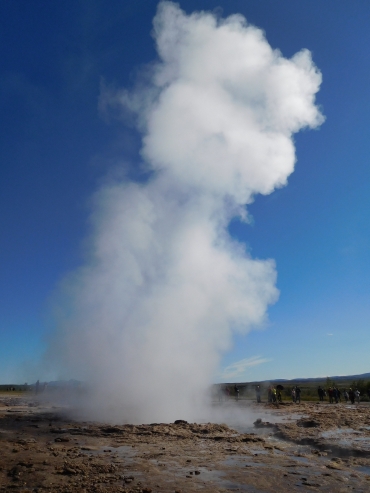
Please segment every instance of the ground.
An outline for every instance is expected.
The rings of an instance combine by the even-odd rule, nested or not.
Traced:
[[[73,421],[62,410],[30,398],[5,396],[0,398],[0,439],[1,443],[0,490],[12,492],[92,492],[164,492],[212,492],[241,491],[255,493],[296,491],[343,492],[370,492],[370,406],[366,404],[352,406],[343,404],[289,403],[278,407],[263,403],[258,405],[249,401],[215,403],[214,407],[222,407],[224,415],[232,416],[236,411],[260,417],[253,429],[238,423],[235,429],[224,424],[175,422],[166,424],[120,425]]]

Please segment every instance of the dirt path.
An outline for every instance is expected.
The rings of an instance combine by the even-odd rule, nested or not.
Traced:
[[[253,493],[298,491],[347,492],[370,492],[370,407],[335,406],[307,404],[282,406],[278,409],[254,405],[251,409],[260,414],[262,421],[254,433],[241,433],[221,424],[192,424],[181,421],[170,424],[126,425],[109,425],[71,421],[58,409],[32,403],[21,399],[0,398],[0,432],[1,450],[0,473],[0,491],[45,492],[194,492],[210,492],[241,491]],[[278,424],[265,425],[266,412],[270,413],[269,419]]]

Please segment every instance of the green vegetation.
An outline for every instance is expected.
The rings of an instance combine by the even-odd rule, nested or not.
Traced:
[[[327,391],[329,387],[336,387],[342,392],[351,388],[360,390],[361,401],[370,401],[368,394],[370,387],[370,379],[363,379],[353,380],[353,377],[341,377],[335,380],[328,377],[326,378],[293,380],[285,381],[273,381],[237,383],[239,390],[239,398],[242,399],[256,400],[256,386],[259,385],[261,390],[261,395],[262,401],[266,402],[268,389],[269,385],[282,385],[285,389],[281,392],[283,401],[292,401],[291,394],[293,387],[298,386],[301,390],[301,401],[318,401],[318,387],[320,386]],[[218,396],[221,388],[221,394],[234,398],[237,396],[234,388],[235,383],[228,383],[226,384],[218,384],[214,387]],[[323,400],[327,401],[329,397],[325,396]],[[342,402],[345,400],[342,395]]]
[[[10,395],[13,395],[21,392],[25,392],[29,391],[33,388],[32,387],[26,384],[22,385],[10,384],[3,384],[5,385],[0,385],[0,393],[2,394],[6,393]]]

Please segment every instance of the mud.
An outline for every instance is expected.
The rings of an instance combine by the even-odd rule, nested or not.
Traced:
[[[0,491],[18,492],[142,492],[213,492],[240,491],[249,493],[298,491],[343,492],[370,492],[370,407],[363,405],[356,406],[317,404],[282,405],[278,408],[264,404],[257,405],[245,401],[215,404],[215,410],[221,410],[229,424],[201,423],[188,423],[180,419],[174,423],[155,423],[139,425],[120,424],[110,425],[100,423],[72,421],[65,410],[21,398],[1,397],[0,402],[0,434],[1,450],[0,473]],[[237,431],[231,424],[238,411]],[[250,416],[260,416],[254,428]],[[246,416],[244,429],[241,417]]]

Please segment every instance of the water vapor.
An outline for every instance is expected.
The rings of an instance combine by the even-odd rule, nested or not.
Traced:
[[[138,128],[142,134],[141,156],[152,173],[145,182],[117,182],[106,185],[96,193],[91,219],[93,232],[90,242],[90,254],[85,264],[65,280],[57,331],[49,355],[62,376],[81,379],[93,390],[85,396],[85,412],[91,417],[105,420],[147,422],[198,418],[207,389],[217,371],[220,356],[231,347],[233,331],[246,332],[264,322],[268,305],[277,301],[276,272],[273,260],[252,259],[243,245],[229,236],[227,228],[233,216],[247,218],[246,207],[257,193],[267,194],[286,183],[296,164],[292,134],[306,127],[315,128],[324,120],[314,101],[321,82],[321,74],[312,62],[310,52],[304,49],[288,60],[270,47],[262,30],[251,25],[239,14],[220,20],[212,13],[198,12],[187,16],[175,2],[160,2],[153,24],[158,59],[151,68],[150,81],[136,90],[102,94],[101,107],[115,105],[135,113]]]

